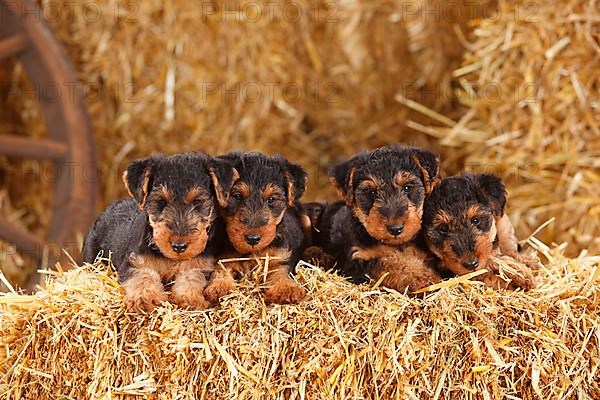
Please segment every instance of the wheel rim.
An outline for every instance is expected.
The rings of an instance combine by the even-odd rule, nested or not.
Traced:
[[[47,129],[48,139],[34,139],[4,133],[0,135],[0,154],[11,156],[53,161],[59,169],[60,175],[54,185],[52,216],[45,238],[41,238],[0,218],[0,238],[13,243],[18,250],[33,255],[38,262],[46,259],[51,265],[61,257],[61,253],[55,249],[67,247],[72,256],[79,257],[76,235],[85,233],[94,217],[97,188],[95,152],[91,122],[79,86],[73,88],[73,96],[61,95],[52,101],[44,97],[43,89],[53,84],[63,88],[77,81],[75,73],[64,50],[54,39],[41,14],[40,10],[27,0],[0,0],[7,17],[0,26],[0,59],[15,56],[22,65],[29,80],[38,93]],[[39,276],[34,273],[27,282],[27,289],[33,289],[39,281]]]

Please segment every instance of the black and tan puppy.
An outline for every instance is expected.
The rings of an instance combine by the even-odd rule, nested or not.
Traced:
[[[218,158],[228,161],[240,173],[228,194],[218,196],[229,242],[229,249],[223,254],[227,258],[232,257],[265,256],[274,257],[269,262],[265,290],[265,298],[268,303],[298,303],[305,295],[305,290],[294,281],[290,276],[300,258],[304,241],[304,232],[296,205],[305,190],[307,174],[301,167],[281,157],[269,157],[260,153],[231,153]],[[205,295],[214,302],[235,288],[235,275],[246,273],[256,265],[255,261],[224,262],[224,268],[218,267],[205,291]],[[215,187],[222,187],[221,182],[215,178]]]
[[[167,157],[159,154],[132,162],[124,174],[124,182],[132,198],[113,202],[97,220],[86,237],[83,251],[84,261],[92,263],[101,250],[106,256],[110,252],[125,292],[125,305],[130,312],[139,309],[150,311],[158,304],[169,299],[163,283],[172,283],[170,300],[179,306],[201,309],[209,305],[203,295],[207,280],[215,265],[215,233],[219,228],[215,191],[212,184],[212,179],[218,179],[221,188],[230,186],[238,173],[225,161],[216,160],[202,153],[186,153]]]
[[[520,261],[513,227],[504,211],[506,203],[506,191],[501,179],[492,175],[465,175],[443,179],[441,183],[435,187],[424,206],[423,227],[424,236],[429,249],[440,258],[442,267],[459,276],[485,267],[489,272],[475,279],[482,280],[486,285],[496,288],[513,288],[520,287],[528,289],[534,286],[534,279],[530,269]],[[510,257],[507,261],[515,272],[503,271],[512,280],[508,282],[498,277],[499,269],[497,264],[491,257]]]
[[[336,258],[340,272],[355,282],[364,282],[370,277],[376,280],[382,279],[382,285],[400,291],[408,290],[413,291],[437,282],[441,279],[430,264],[433,260],[424,246],[419,244],[417,238],[420,231],[424,199],[429,194],[438,177],[438,157],[429,151],[411,147],[389,146],[361,154],[332,168],[330,174],[334,184],[344,196],[345,203],[333,203],[319,221],[319,230],[328,232],[327,239],[322,245],[325,251]]]

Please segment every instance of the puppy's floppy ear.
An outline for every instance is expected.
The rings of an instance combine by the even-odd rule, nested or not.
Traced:
[[[495,216],[499,217],[503,217],[507,199],[507,192],[504,184],[500,178],[496,176],[488,174],[474,175],[476,183],[479,188],[490,202],[492,206],[492,211]]]
[[[231,153],[227,155],[214,158],[209,161],[208,171],[212,181],[218,204],[223,208],[227,207],[228,200],[230,191],[233,185],[239,177],[239,174],[237,170],[234,166],[235,159],[229,156]]]
[[[411,156],[414,162],[415,162],[421,173],[426,195],[430,194],[435,186],[436,186],[440,183],[439,172],[439,156],[427,150],[415,148],[412,153]]]
[[[347,205],[352,205],[354,201],[354,190],[353,183],[355,171],[358,163],[358,157],[354,157],[354,158],[336,165],[331,168],[329,172],[331,182],[338,191],[345,199]]]
[[[282,157],[280,158],[285,166],[285,174],[287,182],[287,188],[288,206],[294,206],[295,201],[299,199],[304,193],[306,189],[308,174],[300,165],[293,163]]]
[[[147,158],[136,160],[130,163],[123,174],[123,180],[128,192],[138,203],[141,209],[145,207],[147,199],[152,183],[154,168],[159,161],[165,157],[161,154],[153,154]]]

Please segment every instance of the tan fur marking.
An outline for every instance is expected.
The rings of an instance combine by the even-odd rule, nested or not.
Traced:
[[[348,184],[348,188],[346,196],[346,204],[351,207],[354,203],[354,189],[353,182],[356,169],[357,168],[353,167],[352,168],[349,174]]]
[[[441,178],[437,177],[436,177],[432,179],[430,186],[430,190],[428,192],[426,188],[426,197],[431,193],[436,186],[437,186],[442,182]]]
[[[193,268],[191,269],[183,269],[179,271],[175,277],[170,300],[175,304],[183,308],[198,309],[196,310],[208,308],[210,304],[204,297],[204,290],[207,285],[207,283],[204,272],[199,268]]]
[[[516,236],[515,229],[507,214],[505,214],[501,217],[495,217],[496,221],[497,233],[499,244],[500,250],[503,254],[508,255],[514,257],[518,257],[518,240]]]
[[[129,186],[127,179],[128,175],[128,171],[126,170],[125,170],[122,175],[122,180],[130,197],[135,198],[135,197],[130,187]]]
[[[313,222],[311,218],[307,215],[302,213],[299,217],[300,222],[304,233],[306,238],[307,243],[312,243],[313,239],[312,236],[313,232]]]
[[[135,269],[146,269],[155,271],[162,281],[171,281],[179,271],[198,269],[207,272],[212,272],[215,267],[215,262],[214,258],[206,256],[197,257],[181,261],[169,259],[161,256],[156,256],[152,254],[135,254],[135,253],[129,256],[129,261]]]
[[[353,259],[374,260],[378,260],[378,266],[371,271],[373,280],[378,280],[387,274],[382,281],[383,286],[402,292],[408,289],[409,293],[415,291],[441,281],[441,278],[437,272],[427,266],[425,262],[427,254],[413,245],[409,245],[402,248],[398,248],[385,245],[378,245],[365,249],[361,248],[354,252],[352,257]]]
[[[177,261],[150,254],[133,254],[128,258],[133,268],[129,279],[122,284],[127,293],[126,304],[130,307],[141,305],[146,309],[152,304],[157,305],[156,301],[167,301],[167,296],[164,290],[163,282],[174,281],[171,298],[172,302],[182,307],[189,307],[195,309],[202,309],[207,307],[208,303],[203,296],[203,291],[206,284],[205,273],[211,273],[215,267],[215,260],[211,257],[198,257],[182,261]]]
[[[406,171],[399,171],[396,175],[393,180],[393,184],[397,186],[397,187],[401,187],[415,180],[419,180],[420,179],[416,176]]]
[[[292,253],[288,249],[274,248],[267,248],[253,254],[259,257],[266,257],[267,254],[272,257],[277,259],[270,259],[267,274],[267,279],[265,287],[265,299],[267,303],[290,304],[300,301],[305,295],[306,291],[292,280],[289,274],[288,260]],[[258,265],[255,260],[244,260],[224,263],[222,268],[219,264],[212,275],[208,286],[205,291],[205,295],[211,302],[215,302],[232,291],[236,286],[233,273],[246,274]],[[224,258],[234,258],[243,257],[242,254],[231,253],[224,255]]]
[[[486,234],[477,236],[475,240],[475,255],[478,259],[481,264],[487,265],[490,257],[494,251],[493,244],[495,237],[495,231],[494,235]]]
[[[138,202],[141,209],[145,207],[147,199],[149,192],[149,184],[151,176],[151,169],[147,168],[144,172],[144,177],[141,188],[142,192],[142,201]],[[127,171],[124,171],[122,178],[129,195],[135,199],[135,196],[128,184],[127,179],[128,174]]]
[[[435,216],[433,222],[434,224],[438,225],[447,224],[447,225],[451,224],[452,220],[451,216],[449,214],[442,210],[440,210]]]
[[[479,217],[482,213],[481,207],[477,205],[473,205],[469,207],[469,208],[466,212],[466,216],[469,221],[473,218],[475,217]]]
[[[134,312],[140,310],[149,312],[162,302],[167,301],[167,295],[165,291],[159,275],[155,270],[146,268],[132,270],[128,279],[123,282],[122,286],[125,291],[124,301],[126,310],[130,312]]]
[[[151,270],[158,274],[158,278],[162,281],[171,281],[177,272],[176,264],[177,266],[177,261],[160,256],[156,256],[152,254],[138,254],[134,253],[129,256],[129,261],[135,269],[144,270]]]
[[[264,290],[266,303],[285,304],[296,304],[306,296],[306,290],[300,286],[290,277],[289,272],[288,260],[291,255],[290,251],[286,249],[271,248],[265,253],[280,259],[276,260],[270,260],[268,267],[266,284]]]
[[[469,260],[457,257],[452,248],[450,243],[447,241],[442,249],[437,249],[427,240],[430,250],[438,256],[442,261],[445,267],[455,274],[458,275],[463,275],[474,271],[465,268],[462,264]],[[488,232],[479,236],[475,240],[475,254],[470,255],[476,257],[479,262],[477,270],[486,268],[487,262],[494,251],[493,248],[493,242],[496,236],[496,231],[495,222],[492,220],[492,224]]]
[[[250,186],[244,182],[237,182],[233,187],[232,189],[234,189],[240,192],[244,198],[246,198],[250,197],[252,191],[251,190]]]
[[[205,189],[198,187],[194,187],[188,191],[185,195],[184,197],[184,201],[189,204],[190,204],[197,200],[206,201],[210,200],[210,195]]]
[[[529,290],[535,287],[535,279],[532,272],[528,266],[509,256],[501,255],[496,252],[495,256],[488,263],[487,268],[489,272],[474,279],[481,281],[487,286],[496,289],[505,289],[514,290],[518,288]],[[499,260],[507,264],[510,270],[504,269],[500,267]],[[504,275],[507,279],[505,279],[500,275]]]
[[[210,167],[209,170],[209,174],[214,187],[217,199],[219,205],[224,208],[227,206],[229,195],[229,190],[225,190],[221,185],[215,172],[214,168]],[[232,183],[239,179],[239,175],[238,171],[234,168],[232,168]]]
[[[277,185],[270,183],[266,185],[266,186],[262,191],[262,197],[265,201],[266,200],[270,197],[275,197],[276,199],[280,199],[282,195],[282,190]]]
[[[161,253],[166,257],[175,260],[186,260],[197,256],[205,250],[208,239],[208,233],[207,229],[213,221],[211,220],[207,221],[197,218],[196,223],[197,228],[194,234],[186,236],[180,236],[174,235],[164,222],[154,222],[151,218],[149,222],[153,229],[153,238]],[[171,248],[171,243],[176,241],[189,244],[187,248],[183,253],[177,253]]]
[[[268,247],[276,237],[277,227],[281,222],[285,213],[285,208],[279,215],[274,217],[272,214],[269,214],[267,224],[259,228],[247,228],[240,220],[240,212],[231,217],[225,216],[226,230],[229,238],[232,244],[237,251],[242,254],[247,254],[259,252]],[[261,236],[260,242],[254,246],[249,245],[245,240],[245,236],[252,233],[255,233]]]
[[[232,292],[236,287],[236,283],[232,273],[230,262],[223,265],[217,264],[208,284],[204,291],[205,298],[215,305],[219,300]],[[230,258],[229,256],[224,258]]]
[[[173,194],[165,185],[161,185],[157,190],[160,195],[165,201],[170,202],[174,199],[174,195]]]
[[[294,205],[296,188],[295,188],[292,177],[286,171],[285,175],[287,183],[287,188],[288,206],[292,207]],[[269,185],[275,188],[277,187],[273,185]]]
[[[423,208],[418,208],[409,202],[408,210],[402,217],[396,218],[386,218],[380,214],[375,204],[367,215],[357,206],[353,207],[355,214],[361,223],[372,237],[388,245],[399,245],[405,243],[410,240],[421,230]],[[396,236],[391,235],[387,230],[386,225],[396,224],[401,222],[404,226],[404,230],[400,235]]]
[[[144,175],[144,179],[142,185],[142,192],[143,196],[142,201],[140,205],[141,208],[144,208],[146,204],[149,192],[149,185],[151,177],[151,171],[149,168],[145,170]]]
[[[427,170],[427,169],[422,166],[417,156],[413,154],[412,157],[413,160],[421,172],[423,176],[424,181],[425,195],[428,196],[432,191],[435,185],[436,185],[440,182],[436,182],[437,176],[439,173],[439,164],[438,169],[435,173],[432,178]]]

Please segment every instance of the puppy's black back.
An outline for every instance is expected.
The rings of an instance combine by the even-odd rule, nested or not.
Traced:
[[[339,203],[335,208],[331,210],[331,217],[327,220],[323,220],[323,228],[328,230],[328,237],[323,246],[326,252],[334,256],[337,261],[337,268],[339,273],[348,278],[355,283],[363,283],[368,281],[368,278],[360,267],[351,262],[352,256],[352,248],[354,245],[371,246],[377,244],[377,240],[371,237],[366,230],[358,221],[354,216],[352,209],[343,203]],[[329,228],[325,227],[325,223],[329,223]]]
[[[346,206],[344,201],[337,201],[330,204],[325,204],[316,226],[316,233],[313,233],[314,237],[314,245],[318,246],[324,249],[331,247],[331,235],[334,216],[338,213],[339,210]]]
[[[147,233],[148,219],[146,212],[142,211],[136,201],[132,199],[123,199],[111,203],[95,222],[84,241],[83,250],[83,262],[93,263],[99,252],[103,251],[103,256],[108,257],[110,251],[113,264],[118,271],[121,279],[125,277],[128,267],[127,256],[133,251],[139,248],[144,241],[144,237]]]

